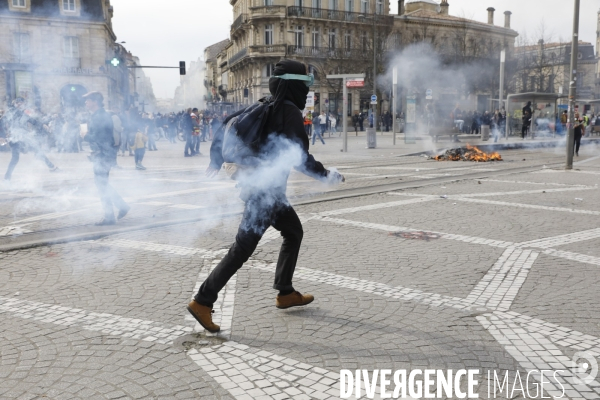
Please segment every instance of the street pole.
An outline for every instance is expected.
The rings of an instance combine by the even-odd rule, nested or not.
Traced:
[[[392,121],[393,141],[393,145],[396,145],[396,124],[397,102],[397,75],[398,71],[397,67],[393,67],[393,101],[392,105],[393,109],[392,116]]]
[[[373,17],[373,74],[373,95],[377,96],[376,95],[376,78],[377,74],[376,73],[376,14],[374,14]],[[377,119],[376,114],[377,108],[377,104],[373,104],[373,123],[376,135],[377,129]]]
[[[571,51],[571,65],[570,78],[569,101],[569,123],[566,149],[567,153],[567,159],[565,169],[570,171],[573,167],[574,139],[575,113],[575,105],[577,85],[578,38],[579,24],[580,0],[575,0],[575,6],[573,28],[573,33]]]
[[[343,134],[343,146],[342,151],[347,153],[348,149],[348,137],[347,124],[348,102],[348,94],[347,83],[348,79],[362,79],[364,82],[365,74],[347,74],[327,75],[325,79],[342,79],[343,89],[343,115],[337,117],[342,118]]]
[[[348,132],[347,125],[348,99],[347,78],[345,77],[342,79],[343,83],[343,117],[342,115],[343,123],[343,152],[347,154],[348,148]]]
[[[499,102],[499,111],[501,112],[503,105],[504,90],[505,70],[505,65],[506,51],[504,48],[501,52],[500,76]],[[507,138],[506,135],[506,129],[505,132],[505,138]],[[508,121],[505,122],[508,123]]]

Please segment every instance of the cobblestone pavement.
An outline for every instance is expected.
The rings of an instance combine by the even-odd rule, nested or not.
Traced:
[[[294,282],[299,291],[315,294],[315,302],[304,308],[277,311],[271,283],[282,238],[270,228],[246,266],[230,281],[215,305],[215,321],[223,326],[219,335],[206,334],[184,309],[187,302],[228,249],[237,230],[238,216],[143,229],[132,229],[155,216],[168,215],[196,218],[241,206],[233,183],[223,178],[210,182],[201,176],[207,158],[182,159],[177,147],[149,154],[146,172],[132,170],[128,158],[118,158],[123,168],[113,174],[115,185],[132,203],[130,231],[92,240],[0,252],[0,399],[108,399],[131,398],[168,399],[340,399],[340,370],[480,369],[476,392],[480,398],[519,399],[534,398],[539,372],[526,382],[528,371],[561,370],[564,399],[600,399],[600,379],[576,380],[572,360],[585,356],[590,371],[600,359],[600,319],[598,285],[600,278],[600,194],[600,160],[593,147],[584,145],[574,171],[560,169],[563,150],[525,149],[503,151],[504,162],[491,164],[436,162],[417,156],[398,156],[386,148],[352,155],[317,147],[316,156],[346,175],[348,183],[336,188],[314,183],[302,175],[292,175],[289,194],[304,202],[296,208],[304,225],[304,240]],[[65,155],[73,159],[57,175],[26,175],[37,166],[19,164],[13,185],[0,190],[0,235],[20,238],[42,230],[87,226],[98,217],[99,207],[83,155]],[[518,372],[529,395],[520,390],[488,396],[487,371],[508,372],[512,388]],[[545,395],[561,396],[563,390],[555,381],[545,382]],[[374,194],[348,197],[348,192],[371,188]],[[386,190],[388,183],[407,185]],[[455,398],[438,391],[440,398]]]

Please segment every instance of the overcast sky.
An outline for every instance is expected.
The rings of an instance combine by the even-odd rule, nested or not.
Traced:
[[[111,0],[114,10],[113,27],[119,41],[126,41],[125,45],[134,55],[139,56],[143,65],[177,66],[180,60],[189,62],[202,56],[205,47],[222,40],[228,38],[230,25],[233,21],[231,7],[228,0],[169,0],[168,5],[162,0],[146,0],[142,1],[122,0]],[[487,8],[491,6],[496,9],[495,25],[504,25],[504,11],[508,10],[512,11],[512,28],[531,39],[537,41],[542,21],[545,27],[545,36],[554,39],[571,40],[574,0],[449,0],[450,14],[487,22]],[[158,98],[172,98],[179,81],[178,69],[167,70],[149,69],[145,73],[152,78],[155,94]],[[600,7],[600,0],[581,0],[580,39],[595,44],[597,13]],[[397,0],[391,0],[392,13],[397,13]]]

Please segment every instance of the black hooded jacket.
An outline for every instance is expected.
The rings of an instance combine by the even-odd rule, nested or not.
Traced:
[[[285,80],[277,78],[271,78],[269,85],[274,103],[263,133],[266,142],[270,134],[286,138],[299,145],[303,153],[303,159],[301,164],[294,167],[298,171],[317,179],[326,179],[327,171],[322,164],[315,159],[309,152],[309,139],[304,129],[304,122],[301,110],[305,108],[308,88],[304,82],[295,80]],[[220,169],[224,161],[222,154],[223,130],[221,128],[213,140],[210,152],[211,159],[210,166],[214,169]],[[274,75],[293,74],[306,75],[306,67],[301,63],[290,60],[283,60],[276,64]],[[230,116],[223,122],[223,126],[227,125],[228,120],[242,113],[242,110]]]

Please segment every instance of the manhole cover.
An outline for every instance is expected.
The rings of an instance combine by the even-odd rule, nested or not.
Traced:
[[[439,234],[430,232],[420,231],[401,231],[397,232],[392,232],[388,235],[406,239],[419,240],[429,241],[434,239],[438,239],[441,237]]]
[[[199,349],[216,345],[220,345],[226,341],[227,339],[216,336],[208,336],[204,333],[197,332],[190,334],[186,335],[179,338],[174,341],[173,346],[179,349],[186,351],[193,349]]]

